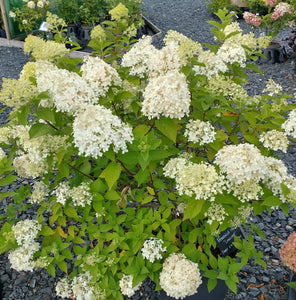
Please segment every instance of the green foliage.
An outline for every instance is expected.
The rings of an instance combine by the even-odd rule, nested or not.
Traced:
[[[293,203],[294,191],[286,177],[275,190],[269,179],[258,177],[254,171],[248,179],[243,178],[241,183],[233,183],[217,160],[217,154],[224,148],[250,144],[262,159],[275,157],[273,151],[262,142],[262,134],[274,130],[283,132],[282,126],[290,110],[295,109],[296,105],[287,103],[288,97],[279,92],[272,96],[268,95],[251,97],[244,92],[247,81],[247,68],[260,72],[252,63],[245,66],[238,61],[225,62],[226,69],[219,69],[215,76],[196,71],[197,66],[206,71],[208,67],[202,59],[201,45],[194,56],[183,56],[184,66],[174,71],[184,79],[190,101],[187,112],[179,118],[169,118],[164,111],[157,118],[144,114],[143,107],[148,85],[155,79],[149,74],[130,74],[130,67],[120,65],[123,54],[129,51],[131,39],[123,33],[130,24],[122,20],[105,21],[102,26],[106,38],[95,37],[89,44],[94,50],[93,56],[98,56],[113,65],[108,71],[116,73],[120,82],[106,84],[106,88],[91,104],[90,99],[70,109],[58,109],[54,104],[60,99],[53,95],[56,91],[50,90],[21,101],[10,115],[9,126],[1,129],[1,146],[11,153],[0,160],[0,186],[5,187],[22,178],[22,182],[30,176],[35,180],[34,186],[24,184],[12,192],[2,193],[0,199],[8,198],[5,215],[1,216],[0,253],[18,248],[13,226],[18,222],[19,212],[26,209],[29,202],[36,207],[37,213],[36,219],[41,227],[37,235],[41,248],[33,255],[34,262],[46,260],[43,266],[54,277],[58,268],[72,280],[81,274],[89,274],[92,278],[90,285],[105,291],[107,299],[122,299],[119,284],[124,275],[132,275],[134,287],[148,276],[155,282],[157,290],[161,288],[159,277],[164,261],[173,253],[181,253],[198,266],[208,280],[208,289],[212,290],[219,279],[224,280],[231,291],[236,292],[237,273],[251,257],[260,265],[265,266],[262,253],[255,250],[253,236],[249,234],[247,240],[235,237],[233,242],[238,252],[224,257],[219,249],[216,238],[226,229],[244,224],[252,211],[256,214],[277,206],[288,212],[288,199]],[[211,21],[212,32],[221,45],[209,46],[209,53],[216,59],[223,45],[234,45],[241,37],[241,31],[228,32],[233,15],[218,9],[219,22]],[[58,57],[47,65],[49,69],[68,71],[68,76],[77,79],[83,73],[81,68],[82,60],[65,57]],[[214,138],[204,143],[200,140],[189,139],[187,132],[192,120],[199,120],[200,124],[213,126]],[[143,246],[151,237],[163,241],[161,256],[153,261],[146,259],[142,252]],[[88,90],[63,86],[71,100],[71,105]],[[89,109],[104,108],[93,116],[91,110],[80,126],[75,127],[77,119]],[[246,60],[254,56],[257,50],[242,44]],[[161,78],[172,72],[164,54],[161,63],[170,70],[155,76]],[[174,168],[171,176],[168,166],[176,158],[185,164]],[[89,155],[80,146],[76,136],[89,138],[84,141]],[[111,111],[114,122],[110,125],[103,116]],[[123,128],[132,138],[128,141],[119,133]],[[102,144],[106,145],[100,154],[93,154]],[[263,236],[258,227],[252,225],[252,231]],[[105,63],[94,79],[107,70]],[[38,83],[36,76],[31,74],[33,87]],[[98,125],[99,131],[92,133],[88,130]],[[207,194],[200,192],[208,182]],[[253,156],[248,161],[252,170]],[[69,261],[73,262],[74,268],[70,270]],[[166,101],[161,89],[161,101]],[[211,169],[211,173],[203,173],[205,169]],[[106,138],[107,134],[107,129],[113,133]],[[198,173],[191,166],[200,168]],[[94,87],[101,85],[99,79]],[[116,135],[117,140],[109,142]],[[189,174],[182,171],[190,170]]]

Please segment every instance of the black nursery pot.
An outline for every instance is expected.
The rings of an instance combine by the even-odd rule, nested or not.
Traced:
[[[226,286],[225,281],[219,280],[217,280],[217,284],[215,288],[209,293],[207,286],[207,283],[208,279],[203,277],[202,280],[202,284],[198,287],[197,292],[197,293],[191,296],[188,296],[183,299],[186,300],[222,300],[226,297],[225,296],[228,291],[228,287]],[[167,295],[162,289],[161,294],[161,298],[159,299],[166,300],[174,300],[175,298],[167,296]]]
[[[292,289],[294,288],[288,286],[288,300],[296,300],[296,293],[295,289]],[[290,276],[290,282],[296,282],[296,275],[294,275],[291,271]]]

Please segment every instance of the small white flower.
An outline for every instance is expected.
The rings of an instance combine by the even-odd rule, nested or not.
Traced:
[[[123,274],[123,276],[119,282],[119,284],[122,294],[128,296],[128,297],[132,297],[135,293],[140,287],[142,283],[140,283],[134,287],[132,285],[133,279],[133,275],[127,275]]]
[[[14,18],[16,17],[16,14],[12,11],[9,12],[9,17]]]
[[[35,8],[35,2],[33,1],[29,1],[27,4],[28,8],[33,9]]]
[[[37,2],[37,7],[42,8],[44,7],[44,2],[40,0]]]
[[[28,21],[24,19],[23,21],[22,19],[22,24],[25,25],[29,24],[28,23]]]
[[[162,252],[166,252],[166,247],[162,247],[163,243],[163,240],[153,237],[145,241],[141,250],[143,258],[147,259],[148,260],[152,263],[156,260],[154,259],[162,259]]]

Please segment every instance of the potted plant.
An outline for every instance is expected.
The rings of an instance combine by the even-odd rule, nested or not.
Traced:
[[[246,82],[246,67],[258,72],[257,66],[247,63],[248,59],[256,59],[258,50],[268,43],[268,38],[256,38],[251,34],[245,36],[237,23],[232,23],[232,15],[219,11],[220,22],[210,22],[215,26],[213,32],[219,43],[206,50],[199,44],[174,31],[167,32],[164,49],[156,49],[151,43],[151,37],[144,37],[129,50],[124,43],[115,43],[112,63],[108,64],[94,54],[83,59],[70,59],[64,45],[29,36],[23,49],[37,61],[28,63],[24,68],[19,79],[4,79],[0,100],[13,108],[9,124],[0,129],[0,144],[10,152],[0,151],[0,186],[10,185],[20,177],[34,180],[33,186],[23,185],[0,197],[12,197],[6,215],[1,216],[3,223],[0,233],[0,252],[7,252],[12,268],[24,272],[42,267],[55,277],[57,267],[66,274],[56,286],[57,296],[81,299],[123,299],[123,295],[132,296],[147,276],[156,283],[156,289],[163,289],[167,296],[178,299],[194,295],[206,277],[208,291],[212,291],[219,280],[223,280],[229,289],[236,292],[237,272],[252,258],[264,267],[263,254],[255,249],[253,236],[249,233],[245,238],[233,236],[236,251],[230,254],[219,249],[219,240],[226,230],[234,229],[245,223],[251,213],[257,214],[275,206],[287,213],[289,209],[288,201],[295,205],[295,178],[288,174],[286,167],[275,155],[274,151],[287,151],[290,136],[295,137],[295,105],[287,102],[288,95],[282,95],[280,87],[270,79],[266,95],[249,96],[244,88]],[[36,216],[22,221],[17,214],[30,205],[36,206]],[[121,20],[122,8],[113,12],[114,21]]]
[[[295,11],[292,4],[285,2],[273,0],[267,0],[264,2],[256,1],[251,0],[250,4],[254,3],[254,6],[252,6],[252,12],[244,12],[244,18],[247,23],[255,27],[265,28],[265,34],[274,37],[278,34],[278,32],[289,25],[295,18]],[[258,3],[260,2],[260,6]]]
[[[18,23],[19,30],[22,32],[23,30],[27,34],[31,33],[35,30],[37,30],[41,23],[41,22],[45,20],[46,13],[51,7],[50,1],[46,0],[32,0],[28,1],[23,1],[23,4],[19,7],[14,7],[9,13],[9,17],[13,19],[14,21]]]

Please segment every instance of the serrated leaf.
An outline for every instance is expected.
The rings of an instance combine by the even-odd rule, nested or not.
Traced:
[[[49,236],[54,234],[54,232],[49,226],[43,225],[41,231],[40,230],[39,234],[45,236]]]
[[[210,292],[216,287],[217,283],[217,279],[213,278],[209,278],[211,279],[208,279],[207,286],[209,292]]]
[[[69,206],[64,208],[64,213],[68,216],[75,219],[78,219],[79,217],[74,207]]]
[[[53,277],[55,277],[55,273],[56,273],[55,267],[51,264],[47,266],[46,269],[49,274]]]
[[[246,64],[246,68],[248,68],[254,71],[255,72],[260,74],[263,75],[262,71],[259,69],[257,65],[253,64]]]

